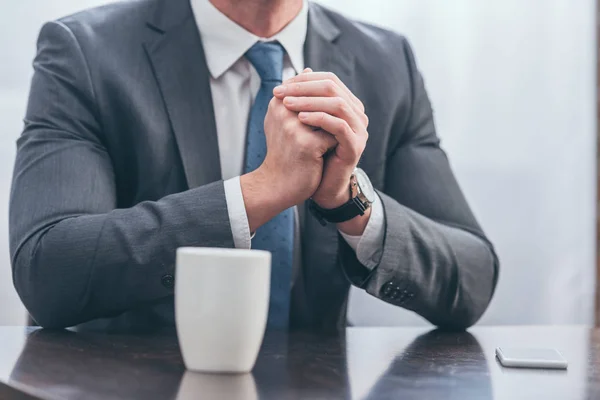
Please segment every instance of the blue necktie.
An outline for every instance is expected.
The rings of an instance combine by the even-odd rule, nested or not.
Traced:
[[[294,216],[293,209],[289,208],[258,229],[252,241],[252,248],[270,251],[272,255],[271,288],[267,329],[287,329],[289,324],[289,317],[294,234]],[[245,56],[255,68],[261,79],[261,86],[250,112],[248,127],[245,163],[245,172],[251,172],[261,165],[265,157],[267,148],[264,127],[264,120],[274,87],[282,83],[283,62],[284,50],[280,44],[275,42],[258,42],[246,52]]]

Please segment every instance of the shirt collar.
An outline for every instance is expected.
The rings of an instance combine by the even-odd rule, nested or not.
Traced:
[[[230,19],[222,13],[207,0],[191,0],[192,9],[201,36],[208,68],[213,78],[217,79],[233,65],[237,60],[243,56],[248,49],[258,41],[277,41],[283,46],[291,61],[293,67],[298,74],[304,67],[304,44],[306,36],[308,19],[308,7],[307,0],[304,0],[302,8],[298,15],[282,30],[271,38],[261,38],[248,31]]]

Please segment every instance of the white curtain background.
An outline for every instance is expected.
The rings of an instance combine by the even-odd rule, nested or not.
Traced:
[[[460,182],[479,220],[495,244],[501,260],[501,274],[495,298],[481,324],[590,324],[593,320],[595,229],[595,2],[591,0],[455,0],[451,2],[428,0],[320,0],[325,4],[352,17],[390,28],[407,36],[413,46],[436,112],[438,132]],[[5,210],[0,216],[0,260],[4,265],[0,270],[0,325],[24,323],[24,311],[13,288],[8,254],[7,217],[9,189],[15,150],[15,141],[21,129],[37,35],[42,22],[106,1],[94,0],[15,1],[1,0],[0,14],[5,16],[0,29],[0,207]],[[358,291],[353,291],[348,320],[357,325],[417,325],[425,323],[413,314],[382,303]]]

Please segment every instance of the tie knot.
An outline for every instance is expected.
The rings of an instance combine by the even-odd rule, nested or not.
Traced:
[[[284,48],[277,42],[256,42],[245,54],[245,56],[254,67],[260,76],[262,82],[273,81],[281,83],[282,79]]]

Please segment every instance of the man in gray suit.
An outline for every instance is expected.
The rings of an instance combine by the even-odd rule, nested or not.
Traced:
[[[344,327],[350,283],[389,303],[412,310],[442,328],[463,329],[475,323],[489,305],[498,277],[498,259],[465,201],[436,136],[431,107],[410,46],[401,35],[346,18],[319,5],[300,0],[145,0],[119,2],[48,23],[41,29],[24,131],[19,139],[10,206],[10,244],[15,287],[33,318],[42,326],[104,329],[140,329],[173,325],[174,252],[181,246],[260,248],[274,253],[269,327],[333,330]]]

